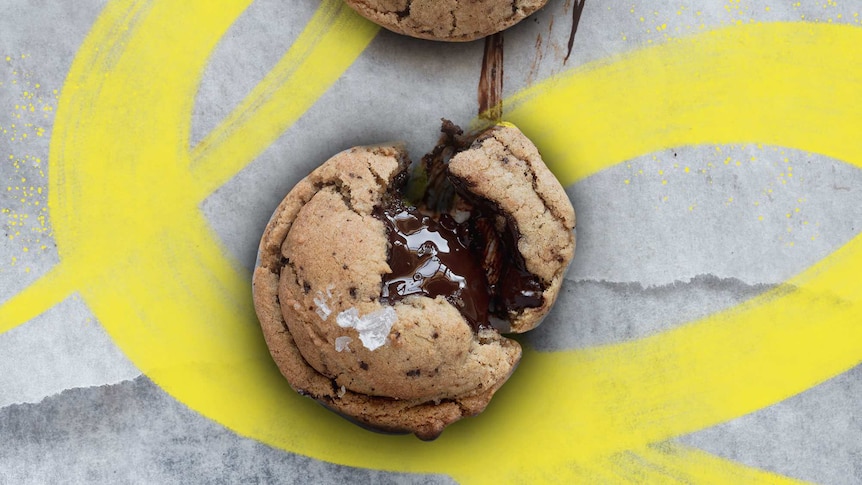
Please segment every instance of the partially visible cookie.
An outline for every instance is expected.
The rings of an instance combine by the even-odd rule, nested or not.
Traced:
[[[268,347],[277,365],[295,390],[362,424],[378,430],[413,433],[423,439],[434,439],[451,422],[480,413],[514,370],[522,354],[518,343],[501,335],[499,329],[521,332],[536,326],[552,306],[574,250],[574,213],[562,188],[542,162],[534,146],[513,126],[497,126],[474,138],[462,137],[456,126],[449,124],[442,144],[424,160],[429,168],[443,174],[435,195],[415,204],[405,199],[409,161],[400,146],[357,147],[337,154],[300,182],[281,203],[266,228],[259,249],[259,263],[254,274],[254,302]]]
[[[392,31],[418,38],[445,41],[469,41],[481,38],[506,29],[543,7],[547,0],[345,0],[347,4],[368,19]]]

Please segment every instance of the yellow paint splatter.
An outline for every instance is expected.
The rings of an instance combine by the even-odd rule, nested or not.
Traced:
[[[1,221],[8,241],[17,243],[17,249],[22,253],[31,253],[31,248],[42,247],[41,239],[50,235],[50,229],[44,216],[37,217],[43,210],[47,201],[42,189],[48,182],[42,163],[42,145],[32,145],[30,135],[42,136],[46,134],[44,123],[50,124],[51,120],[34,115],[36,108],[52,107],[57,100],[53,96],[45,97],[42,83],[34,81],[31,66],[33,61],[28,54],[7,56],[7,64],[0,69],[0,78],[7,81],[10,104],[0,106],[0,112],[8,113],[5,119],[16,120],[10,123],[0,122],[0,130],[8,136],[10,153],[7,154],[4,168],[6,191],[11,196],[5,199]],[[0,265],[0,275],[7,269]]]

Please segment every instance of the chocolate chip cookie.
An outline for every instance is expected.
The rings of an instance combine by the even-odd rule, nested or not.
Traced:
[[[515,24],[544,6],[547,0],[346,0],[346,3],[366,18],[394,32],[419,38],[444,41],[469,41],[484,37],[503,30]]]
[[[533,144],[513,126],[496,126],[475,137],[462,135],[455,125],[445,124],[442,143],[423,160],[421,173],[410,180],[410,162],[403,148],[397,145],[358,147],[337,154],[296,185],[277,208],[262,237],[254,280],[254,302],[272,357],[293,388],[358,423],[382,431],[415,433],[421,439],[434,439],[453,421],[480,413],[511,374],[521,357],[520,345],[500,333],[526,331],[538,324],[553,304],[574,251],[574,212],[561,186],[545,166]]]

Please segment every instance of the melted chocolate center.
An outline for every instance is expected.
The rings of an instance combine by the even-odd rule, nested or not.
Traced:
[[[493,230],[483,229],[491,226],[493,217],[481,216],[475,218],[473,225],[477,230],[473,246],[482,251],[485,257],[485,264],[490,300],[489,313],[504,319],[511,312],[516,312],[525,308],[532,308],[542,306],[544,287],[538,278],[527,270],[525,263],[517,248],[518,233],[507,226],[507,230],[500,234]],[[494,259],[490,255],[487,247],[496,247],[498,256]]]
[[[469,232],[466,225],[458,223],[445,213],[437,220],[422,214],[417,209],[397,203],[378,212],[378,216],[386,225],[391,246],[389,264],[392,272],[384,276],[381,299],[392,304],[410,295],[421,295],[432,297],[443,296],[458,309],[475,330],[488,325],[489,295],[485,274],[481,264],[470,251]]]
[[[542,305],[544,288],[538,278],[526,270],[523,259],[515,248],[518,235],[509,229],[500,235],[492,227],[493,218],[477,212],[470,220],[460,224],[447,214],[441,214],[437,220],[399,202],[378,210],[375,215],[385,223],[391,248],[389,256],[390,274],[384,275],[381,300],[392,304],[410,295],[423,295],[431,298],[443,296],[458,309],[474,330],[492,326],[489,317],[493,316],[505,321],[510,313]]]
[[[377,208],[374,215],[385,223],[391,247],[388,260],[392,273],[383,276],[382,301],[392,304],[410,295],[443,296],[458,309],[474,330],[484,327],[492,327],[490,317],[508,322],[512,313],[543,305],[544,286],[538,277],[529,272],[517,247],[520,235],[513,221],[500,219],[501,212],[498,207],[486,200],[473,196],[461,180],[451,176],[448,171],[449,160],[459,152],[468,149],[475,139],[447,120],[443,120],[442,135],[437,147],[422,159],[425,183],[406,192],[413,192],[421,207],[439,217],[428,216],[397,198],[384,207]],[[462,209],[469,209],[469,218],[460,224],[449,215],[456,205]]]

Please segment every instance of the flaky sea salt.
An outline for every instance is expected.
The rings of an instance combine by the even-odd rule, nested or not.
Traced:
[[[328,305],[322,292],[318,292],[317,296],[313,300],[317,308],[315,310],[318,315],[324,322],[328,317],[332,312]]]
[[[385,344],[388,335],[393,325],[397,319],[397,314],[393,308],[388,306],[382,309],[360,317],[357,308],[351,308],[342,312],[337,315],[336,320],[337,324],[343,328],[354,328],[359,334],[360,339],[363,345],[370,350],[374,350]]]
[[[328,305],[327,300],[332,297],[332,290],[335,286],[331,284],[326,288],[326,292],[325,296],[322,291],[318,291],[314,299],[313,300],[317,308],[315,310],[319,317],[325,322],[330,314],[331,315],[332,311]]]
[[[337,352],[341,352],[344,350],[349,350],[349,343],[352,342],[352,338],[348,336],[343,336],[335,338],[335,348]]]
[[[461,224],[468,220],[471,215],[470,211],[459,210],[455,210],[452,216],[457,223]]]

